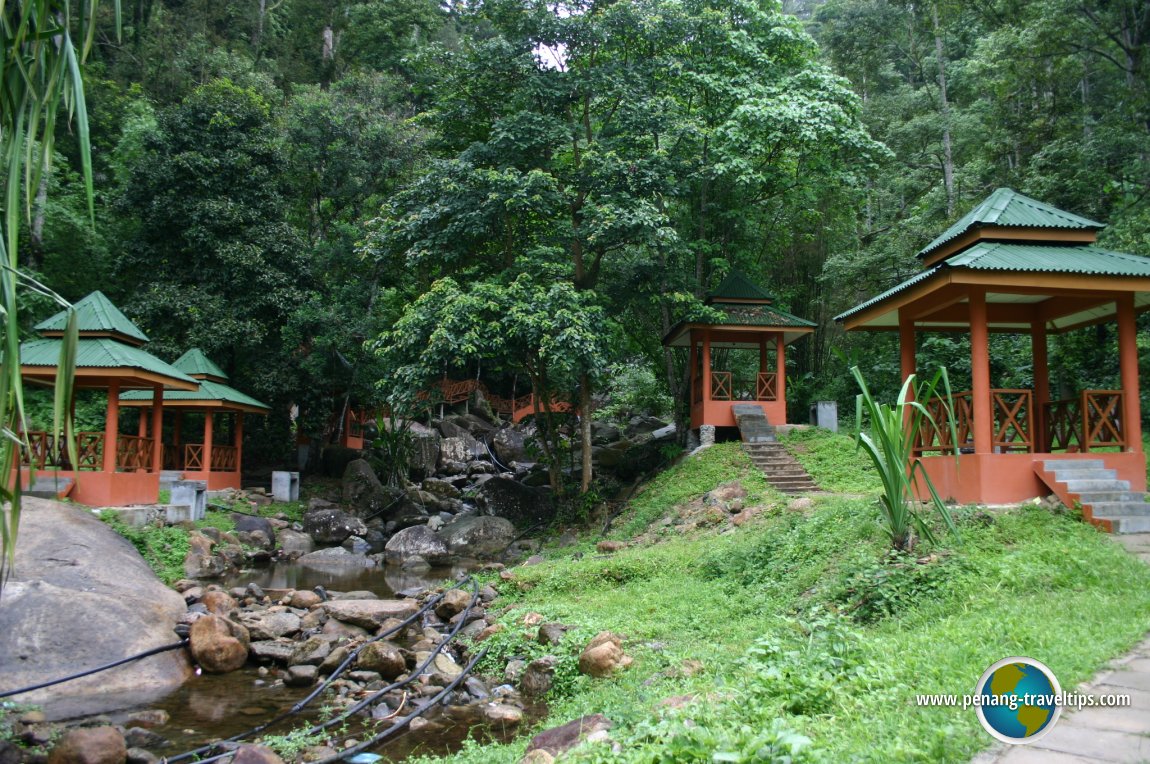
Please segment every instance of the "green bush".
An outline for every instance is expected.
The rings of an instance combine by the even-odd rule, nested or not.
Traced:
[[[147,563],[161,580],[168,585],[184,577],[184,561],[190,549],[187,532],[181,528],[160,526],[130,527],[113,514],[103,514],[101,519],[133,544]]]

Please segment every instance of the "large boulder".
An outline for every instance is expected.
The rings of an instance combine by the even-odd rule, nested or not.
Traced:
[[[308,534],[288,529],[279,531],[278,540],[280,547],[285,554],[307,554],[315,550],[315,545],[314,540]]]
[[[526,438],[519,430],[513,427],[504,427],[495,433],[492,439],[492,444],[496,455],[503,464],[508,466],[513,462],[523,462],[526,457]]]
[[[450,561],[451,554],[447,543],[426,525],[417,525],[398,531],[386,544],[384,553],[387,564],[400,565],[418,556],[431,565],[444,564]]]
[[[250,641],[248,630],[242,625],[222,616],[214,615],[207,615],[198,619],[192,624],[189,636],[189,648],[193,656],[206,673],[225,673],[239,669],[245,664],[248,656]]]
[[[527,528],[551,520],[554,516],[555,508],[549,491],[524,485],[508,477],[496,476],[484,482],[477,491],[476,500],[480,507],[488,514],[508,519],[519,528]]]
[[[451,553],[456,556],[473,558],[492,557],[502,553],[512,542],[517,534],[514,524],[503,517],[485,516],[469,516],[457,518],[438,531],[438,535],[447,545]]]
[[[365,518],[380,515],[392,505],[401,494],[399,490],[383,485],[368,462],[362,458],[348,463],[342,478],[342,494],[344,502],[356,516]]]
[[[529,743],[526,750],[528,754],[534,751],[543,751],[553,756],[557,756],[576,746],[589,735],[598,732],[608,730],[613,726],[611,720],[600,714],[579,717],[563,725],[546,730],[536,735]]]
[[[127,759],[127,748],[124,736],[112,726],[100,726],[99,727],[79,728],[66,732],[55,745],[48,757],[48,764],[123,764]]]
[[[440,465],[445,467],[448,463],[457,462],[465,463],[488,456],[486,448],[467,432],[458,428],[459,435],[443,438],[440,445]]]
[[[411,435],[411,452],[408,466],[412,478],[417,480],[429,476],[435,472],[440,460],[441,438],[437,432],[421,427],[417,430],[413,424]]]
[[[178,641],[173,630],[186,607],[183,597],[160,582],[132,545],[88,511],[54,501],[28,497],[24,498],[15,561],[0,607],[0,691],[18,689],[69,673],[61,668],[95,666]],[[18,696],[21,702],[43,704],[60,700],[81,711],[89,702],[94,710],[105,711],[171,692],[192,673],[185,650],[171,650],[116,669]]]
[[[319,544],[340,544],[350,536],[363,536],[367,531],[366,526],[362,520],[338,509],[319,509],[306,512],[303,517],[303,530]]]

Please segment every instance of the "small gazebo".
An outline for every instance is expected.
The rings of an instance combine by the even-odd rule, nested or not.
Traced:
[[[197,347],[182,354],[172,365],[200,383],[198,391],[165,390],[159,407],[155,405],[156,396],[153,390],[135,390],[123,393],[119,398],[123,406],[140,409],[140,437],[147,436],[148,421],[152,421],[151,438],[164,441],[162,426],[157,428],[155,412],[160,408],[173,412],[170,440],[163,443],[163,469],[182,472],[182,479],[207,481],[207,490],[238,489],[241,485],[244,413],[264,415],[270,410],[267,405],[227,385],[228,376]],[[192,417],[203,420],[195,439],[183,440],[188,433],[187,420]],[[219,427],[216,418],[230,417],[229,428]],[[231,443],[219,442],[222,432],[229,432]]]
[[[67,489],[71,498],[82,504],[101,506],[133,503],[154,503],[158,498],[162,455],[151,438],[119,434],[119,398],[122,390],[147,390],[159,393],[165,388],[192,392],[198,388],[197,380],[141,349],[149,339],[99,290],[74,303],[79,331],[74,387],[107,390],[108,402],[104,432],[76,432],[77,463],[73,465],[54,432],[26,432],[30,447],[21,451],[21,468]],[[20,347],[21,375],[28,383],[54,385],[67,314],[62,311],[35,326],[42,338],[24,343]],[[158,432],[162,414],[162,404],[153,411],[154,430]]]
[[[902,379],[916,371],[916,336],[925,332],[969,333],[971,344],[971,389],[954,395],[954,412],[958,441],[951,442],[948,426],[922,436],[917,451],[941,496],[962,502],[1011,503],[1049,493],[1055,482],[1047,469],[1086,470],[1101,462],[1137,492],[1146,488],[1146,467],[1142,452],[1136,314],[1150,308],[1150,258],[1110,251],[1093,245],[1104,225],[1058,209],[1001,187],[917,254],[926,270],[837,317],[848,330],[898,331]],[[1117,322],[1119,390],[1078,390],[1061,400],[1051,400],[1047,336],[1103,322]],[[988,339],[990,331],[1030,335],[1033,360],[1033,388],[1005,389],[992,387]],[[943,411],[936,401],[927,403],[938,415]],[[1077,460],[1076,466],[1055,460]]]
[[[716,321],[679,321],[663,339],[664,346],[689,347],[691,429],[737,426],[733,408],[739,404],[758,404],[771,424],[787,423],[785,367],[787,345],[814,331],[814,323],[790,314],[776,307],[772,296],[738,270],[732,270],[704,302],[719,314]],[[757,353],[757,363],[745,357],[740,365],[738,354]]]

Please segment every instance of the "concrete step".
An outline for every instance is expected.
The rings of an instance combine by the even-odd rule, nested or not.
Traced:
[[[23,491],[22,495],[48,499],[55,499],[68,496],[74,485],[74,480],[69,477],[60,478],[41,475],[36,475],[28,489]]]
[[[1129,481],[1124,480],[1102,479],[1097,480],[1085,479],[1077,479],[1079,480],[1057,481],[1065,485],[1065,490],[1071,493],[1080,494],[1084,492],[1095,492],[1099,491],[1106,492],[1127,492],[1131,489]]]
[[[1093,491],[1077,494],[1079,503],[1084,505],[1105,502],[1131,502],[1138,503],[1146,501],[1144,494],[1136,492],[1110,491]]]
[[[1143,533],[1150,532],[1150,517],[1140,516],[1123,516],[1119,517],[1106,518],[1111,524],[1112,531],[1119,534],[1138,533]]]
[[[1041,463],[1048,472],[1057,472],[1069,470],[1105,469],[1105,462],[1100,459],[1093,459],[1077,460],[1069,459],[1063,460],[1045,460]]]
[[[1112,469],[1074,469],[1072,470],[1060,470],[1052,474],[1057,482],[1067,482],[1073,480],[1117,480],[1117,471]]]
[[[1142,502],[1101,502],[1088,504],[1092,517],[1133,516],[1150,516],[1150,503]]]

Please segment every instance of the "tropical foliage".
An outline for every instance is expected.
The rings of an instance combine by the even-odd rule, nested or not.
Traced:
[[[5,185],[0,201],[0,312],[4,318],[3,367],[0,371],[0,403],[3,407],[0,437],[0,585],[4,583],[14,559],[20,512],[20,487],[17,469],[22,448],[26,446],[23,388],[19,362],[21,290],[31,289],[66,306],[49,288],[19,271],[20,222],[24,216],[31,220],[33,196],[38,206],[43,206],[52,162],[58,117],[64,110],[74,121],[89,212],[93,203],[93,181],[86,105],[80,65],[93,46],[97,0],[87,0],[73,5],[65,0],[14,0],[0,4],[0,177]],[[55,388],[53,427],[57,447],[66,442],[74,464],[76,459],[70,401],[77,340],[74,317],[69,318],[62,348]],[[79,52],[72,38],[73,24],[81,33]],[[119,1],[113,2],[118,16]]]

